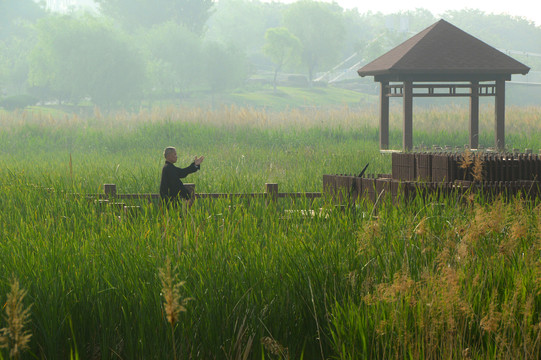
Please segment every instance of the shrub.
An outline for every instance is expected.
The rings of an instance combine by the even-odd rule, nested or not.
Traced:
[[[19,94],[21,95],[16,95],[4,98],[5,99],[0,100],[0,104],[5,110],[9,110],[22,109],[28,106],[35,105],[38,101],[38,99],[30,95],[26,94]]]

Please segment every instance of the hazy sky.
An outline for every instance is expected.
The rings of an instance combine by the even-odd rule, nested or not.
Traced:
[[[334,0],[343,8],[357,8],[360,13],[373,12],[392,13],[404,10],[413,10],[417,8],[423,8],[432,12],[436,17],[447,10],[459,10],[467,8],[474,9],[478,9],[486,13],[503,14],[508,14],[514,16],[519,16],[534,21],[537,26],[541,26],[541,1],[537,0],[495,0],[486,0],[482,1],[478,0],[453,0],[449,1],[431,0],[364,0]],[[284,2],[288,3],[295,2],[295,0],[277,0],[280,2]],[[331,3],[332,0],[325,0]],[[274,0],[265,0],[269,2]]]

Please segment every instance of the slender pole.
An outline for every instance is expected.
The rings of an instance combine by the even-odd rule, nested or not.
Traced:
[[[413,102],[412,81],[404,81],[403,98],[403,148],[404,151],[410,151],[413,146],[412,120],[413,114]]]
[[[380,90],[380,135],[380,149],[385,150],[389,149],[389,106],[388,87],[389,83],[382,80]]]
[[[472,81],[471,84],[470,107],[470,111],[469,134],[470,138],[469,141],[470,149],[478,149],[479,145],[479,90],[479,81]]]
[[[496,85],[495,108],[495,147],[502,152],[505,148],[505,80],[496,80]]]

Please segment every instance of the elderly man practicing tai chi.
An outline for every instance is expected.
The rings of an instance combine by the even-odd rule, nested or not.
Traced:
[[[168,147],[164,149],[165,165],[163,166],[160,187],[160,196],[163,202],[167,205],[178,206],[181,200],[186,200],[190,205],[193,200],[190,195],[190,194],[180,179],[184,178],[188,175],[197,171],[200,169],[200,164],[205,160],[203,156],[198,157],[196,156],[193,162],[186,168],[179,168],[174,165],[177,161],[177,150],[173,147]]]

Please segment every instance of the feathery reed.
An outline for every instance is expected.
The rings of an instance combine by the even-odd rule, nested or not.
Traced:
[[[11,289],[7,296],[7,301],[5,307],[7,326],[1,329],[0,330],[0,348],[5,348],[9,349],[9,358],[18,359],[24,350],[28,349],[28,345],[32,336],[31,332],[27,329],[25,327],[29,320],[31,305],[25,308],[23,304],[23,301],[27,291],[21,288],[17,279],[14,276],[11,282]]]
[[[483,165],[484,163],[480,154],[477,154],[475,157],[472,170],[473,177],[474,181],[479,182],[483,181]]]
[[[171,262],[170,258],[167,257],[165,267],[159,270],[159,275],[162,286],[162,295],[164,299],[164,303],[163,304],[167,321],[171,327],[172,345],[173,347],[174,359],[177,359],[177,355],[174,331],[175,326],[179,319],[180,313],[186,311],[186,305],[192,298],[182,298],[180,294],[180,289],[185,283],[185,281],[177,282],[175,273],[176,267],[172,268]]]

